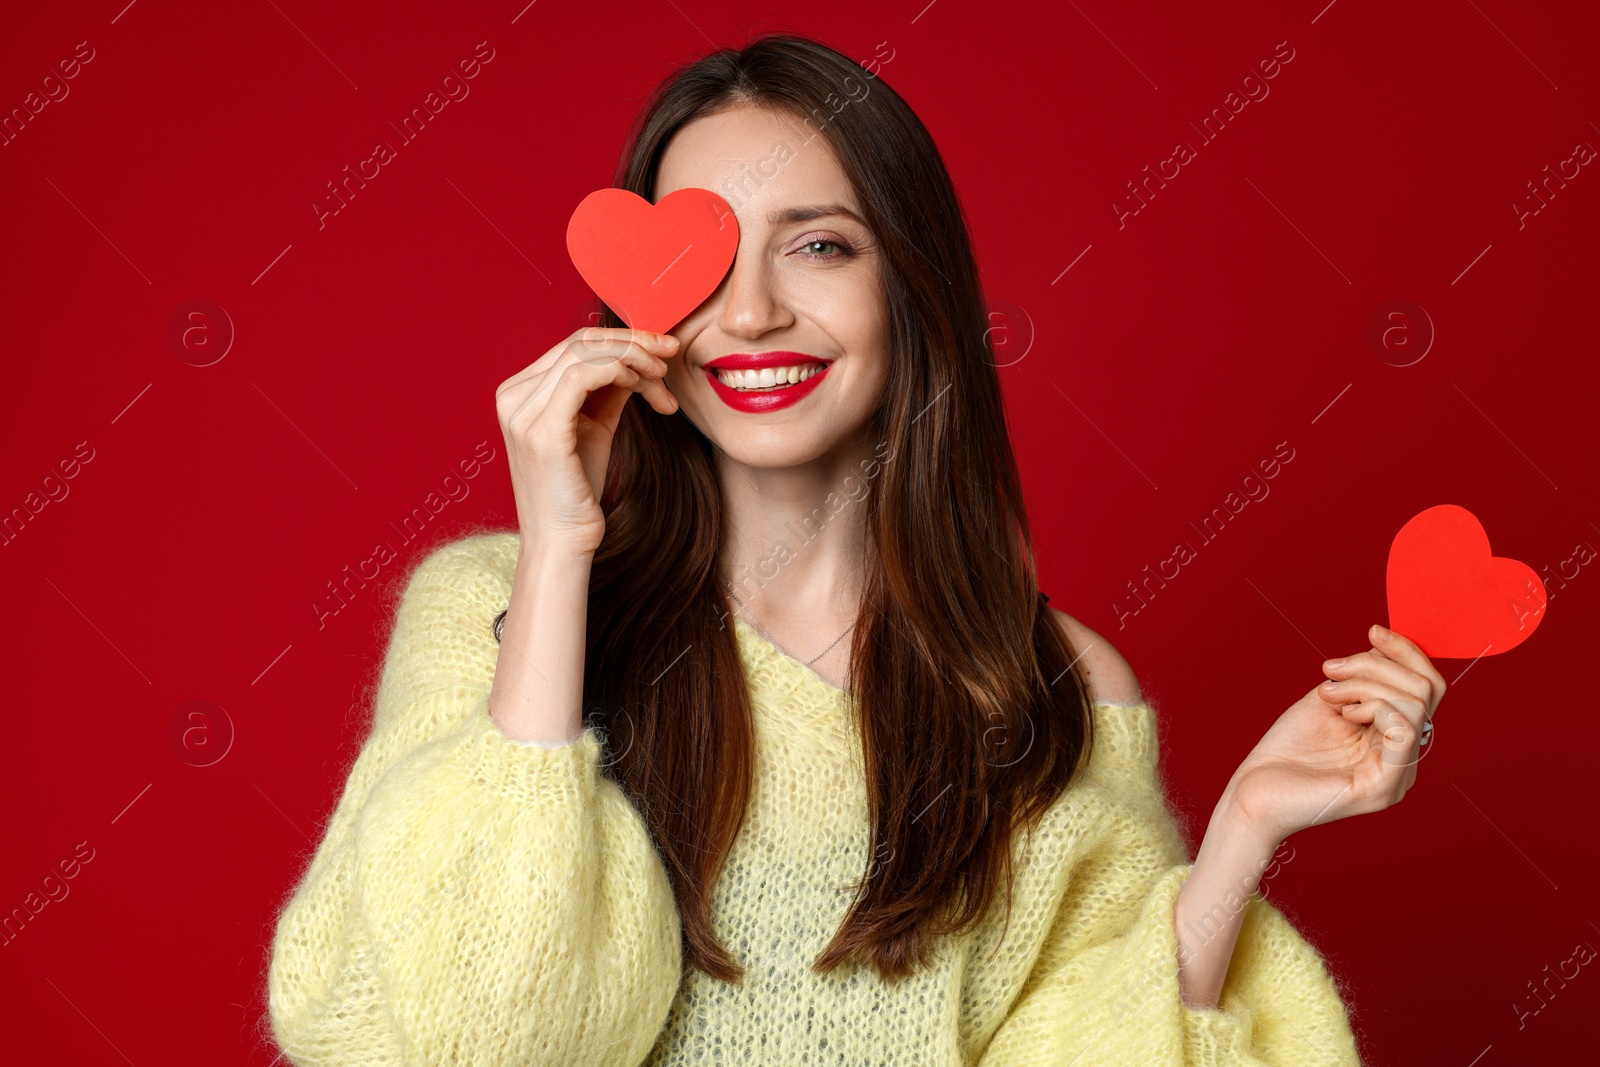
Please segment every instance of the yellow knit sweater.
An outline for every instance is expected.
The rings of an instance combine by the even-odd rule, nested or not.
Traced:
[[[591,729],[565,747],[518,743],[499,730],[486,709],[498,651],[490,623],[509,598],[519,541],[510,533],[472,536],[434,550],[412,574],[398,609],[379,684],[372,725],[311,863],[277,919],[267,987],[271,1027],[288,1060],[299,1067],[462,1064],[528,1067],[809,1064],[915,1067],[1179,1067],[1183,1065],[1360,1065],[1343,1002],[1321,956],[1267,900],[1251,897],[1218,1009],[1190,1010],[1179,997],[1173,901],[1191,868],[1162,789],[1155,718],[1149,706],[1098,705],[1093,760],[1021,849],[1008,929],[1002,898],[981,927],[947,944],[934,966],[893,985],[853,962],[824,977],[809,965],[835,932],[868,861],[864,769],[848,696],[736,620],[757,723],[758,778],[749,817],[714,893],[714,928],[746,970],[744,985],[730,985],[683,966],[679,921],[669,882],[641,818],[617,785],[600,774],[601,741]]]

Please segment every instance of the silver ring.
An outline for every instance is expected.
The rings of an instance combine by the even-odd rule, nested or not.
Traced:
[[[1431,720],[1425,720],[1422,726],[1419,747],[1427,745],[1430,741],[1433,728]]]

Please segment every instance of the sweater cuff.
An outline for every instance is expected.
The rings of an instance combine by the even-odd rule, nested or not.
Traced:
[[[588,727],[572,742],[550,746],[520,742],[506,734],[489,714],[487,694],[472,705],[458,755],[470,778],[500,795],[524,805],[547,804],[553,801],[584,804],[593,799],[603,748],[598,731]]]
[[[1186,1063],[1222,1065],[1248,1061],[1253,1055],[1252,1042],[1255,1019],[1251,1008],[1234,994],[1226,979],[1216,1008],[1194,1008],[1183,1002],[1180,988],[1179,999]],[[1162,953],[1177,962],[1179,949],[1176,935],[1175,910],[1178,892],[1192,874],[1194,865],[1186,862],[1171,869],[1159,885],[1156,895],[1166,921],[1158,925],[1158,937]]]

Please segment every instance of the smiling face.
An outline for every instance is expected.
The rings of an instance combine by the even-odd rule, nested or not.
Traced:
[[[689,122],[672,137],[660,162],[653,202],[683,187],[718,191],[731,205],[741,230],[735,263],[716,291],[672,331],[683,345],[669,361],[667,384],[692,422],[733,460],[757,468],[795,467],[825,454],[842,441],[854,439],[877,406],[888,374],[890,339],[878,244],[861,217],[861,206],[823,135],[806,142],[807,130],[786,112],[742,105]],[[760,400],[764,394],[713,381],[708,363],[726,357],[776,352],[800,354],[781,357],[785,364],[815,374],[805,357],[824,361],[825,374],[790,388],[792,402],[765,410],[748,410],[780,400],[781,389]]]

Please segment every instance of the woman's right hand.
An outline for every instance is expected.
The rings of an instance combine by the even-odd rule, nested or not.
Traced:
[[[668,366],[664,358],[678,353],[678,339],[651,331],[589,326],[576,331],[496,389],[496,409],[506,444],[522,544],[590,554],[599,548],[605,526],[600,500],[614,435],[626,402],[634,392],[643,394],[654,409],[666,416],[678,411],[678,403],[663,382]]]

